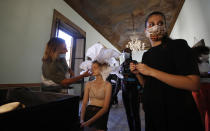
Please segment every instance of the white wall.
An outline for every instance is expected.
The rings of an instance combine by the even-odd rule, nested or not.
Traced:
[[[0,0],[0,41],[1,39],[0,48],[0,84],[25,83],[40,83],[41,67],[41,59],[44,51],[45,45],[50,38],[51,28],[53,16],[53,10],[56,9],[57,10],[86,32],[86,49],[95,43],[99,41],[109,48],[115,48],[101,35],[81,17],[71,8],[62,0]]]
[[[173,29],[171,35],[172,38],[181,38],[187,40],[188,44],[192,47],[195,43],[202,39],[204,39],[205,42],[207,46],[210,46],[210,24],[209,26],[210,20],[210,0],[185,0],[185,2],[182,9],[180,13]]]

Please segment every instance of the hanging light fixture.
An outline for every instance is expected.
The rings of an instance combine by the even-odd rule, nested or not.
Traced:
[[[133,31],[130,37],[129,36],[130,40],[126,46],[126,48],[129,48],[133,51],[138,51],[146,49],[145,48],[145,43],[143,43],[140,39],[139,41],[139,36],[136,32],[135,30],[134,32],[134,16],[132,12],[131,17],[132,15],[132,21]]]

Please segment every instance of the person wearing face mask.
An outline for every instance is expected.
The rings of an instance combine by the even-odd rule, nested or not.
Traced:
[[[209,60],[209,55],[208,54],[206,55],[204,54],[199,57],[199,58],[201,62],[201,63],[198,64],[200,73],[202,74],[200,75],[207,76],[208,76],[208,72],[210,71],[209,68],[209,63],[208,58]]]
[[[71,84],[81,79],[90,75],[88,72],[88,71],[83,74],[79,76],[74,77],[74,73],[73,72],[68,66],[66,60],[66,51],[67,53],[66,45],[64,40],[60,38],[51,38],[47,44],[45,50],[42,60],[42,91],[49,91],[56,92],[60,92],[62,88],[67,88],[69,84]]]
[[[200,73],[201,73],[201,75],[205,77],[206,76],[208,76],[208,72],[210,71],[209,63],[208,58],[209,60],[209,55],[204,55],[206,54],[202,55],[199,57],[199,58],[201,62],[201,63],[198,64]]]
[[[199,68],[201,78],[202,77],[208,77],[208,72],[210,71],[209,60],[209,48],[205,46],[196,46],[198,47],[193,47],[192,49],[197,59],[198,66]]]
[[[199,86],[200,82],[199,72],[195,57],[194,57],[191,49],[188,45],[186,41],[182,39],[173,40],[168,37],[166,27],[166,22],[165,15],[160,12],[153,12],[149,14],[145,21],[145,33],[150,41],[152,47],[144,53],[142,58],[142,62],[137,64],[131,63],[130,66],[130,70],[134,73],[139,72],[138,76],[141,80],[141,84],[144,85],[144,89],[142,98],[144,111],[145,111],[145,127],[146,131],[202,131],[203,128],[200,115],[197,108],[191,92],[194,91],[199,90]]]
[[[197,59],[197,61],[199,68],[201,80],[200,81],[200,89],[201,90],[192,92],[192,94],[194,98],[201,115],[202,120],[205,127],[205,130],[208,131],[210,130],[210,121],[209,123],[210,117],[210,113],[209,115],[210,109],[209,103],[210,99],[209,100],[210,92],[210,80],[208,72],[210,71],[209,60],[209,48],[205,46],[196,46],[198,47],[193,47],[192,49]]]
[[[123,52],[123,57],[124,55],[125,61],[121,64],[121,68],[120,71],[123,76],[121,83],[122,94],[123,102],[125,109],[128,123],[130,131],[141,131],[141,124],[139,112],[140,107],[139,100],[139,93],[138,89],[139,83],[137,78],[136,75],[130,72],[129,65],[131,62],[136,63],[138,62],[134,60],[132,60],[131,50],[129,48],[125,48]]]

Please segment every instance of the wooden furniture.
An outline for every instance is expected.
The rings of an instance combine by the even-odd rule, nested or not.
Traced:
[[[1,131],[2,130],[13,130],[11,129],[20,130],[46,130],[79,130],[79,119],[78,115],[79,109],[79,96],[72,96],[64,94],[44,92],[36,92],[26,88],[12,88],[8,89],[0,89],[0,105],[14,101],[17,101],[25,105],[25,108],[20,108],[6,113],[0,114]]]

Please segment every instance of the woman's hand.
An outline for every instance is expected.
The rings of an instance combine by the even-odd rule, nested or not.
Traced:
[[[134,74],[137,75],[139,74],[139,71],[137,70],[135,70],[131,72]]]
[[[87,122],[82,122],[81,125],[81,127],[86,127],[90,125],[91,124],[90,121],[85,121]]]
[[[151,76],[153,71],[153,68],[150,67],[145,64],[140,63],[136,65],[136,69],[142,74],[144,75]]]
[[[139,72],[136,67],[136,64],[135,64],[131,62],[130,65],[130,69],[133,74],[139,74]]]
[[[87,77],[91,75],[89,72],[89,70],[82,74],[84,77]]]
[[[131,62],[130,64],[130,68],[131,72],[135,70],[136,69],[136,65],[135,64]]]

